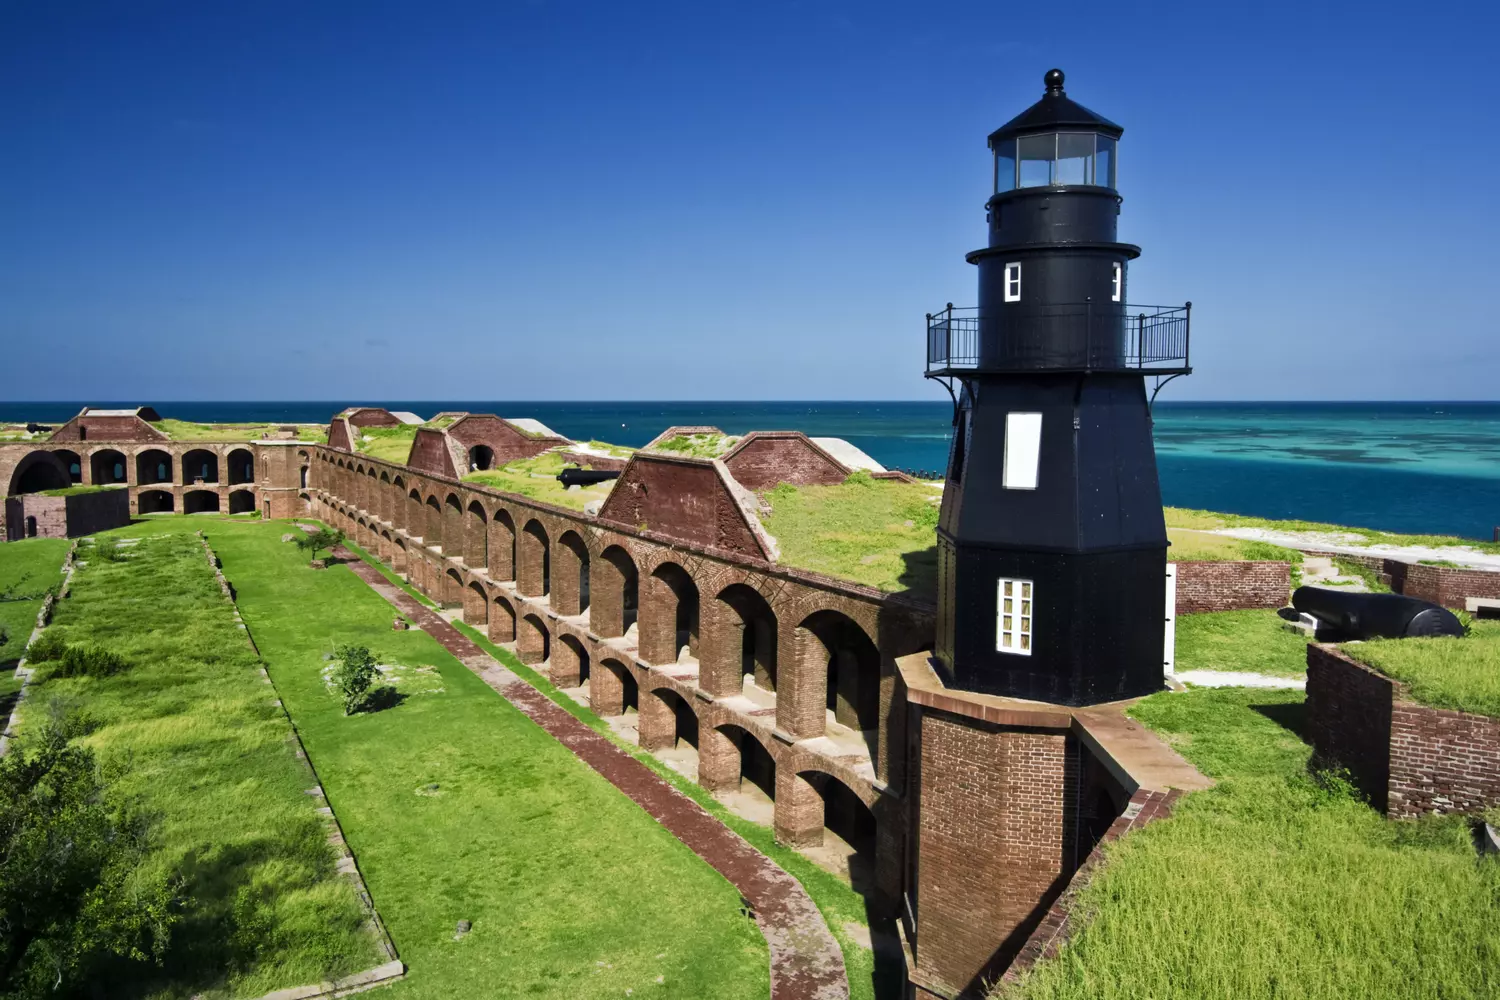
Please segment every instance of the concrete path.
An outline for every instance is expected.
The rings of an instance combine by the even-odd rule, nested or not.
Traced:
[[[386,580],[379,571],[343,548],[334,554],[347,561],[352,571],[511,703],[638,804],[682,842],[737,887],[751,909],[770,950],[772,1000],[847,1000],[848,988],[842,953],[819,911],[799,882],[693,801],[607,739],[571,715],[491,657],[441,617]]]
[[[1305,678],[1268,675],[1252,672],[1222,671],[1203,669],[1177,671],[1172,677],[1181,683],[1202,687],[1240,687],[1305,690],[1306,684]]]

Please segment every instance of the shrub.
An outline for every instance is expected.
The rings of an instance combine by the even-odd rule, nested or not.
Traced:
[[[338,664],[332,676],[344,700],[345,714],[350,715],[360,712],[373,712],[392,706],[400,701],[399,693],[392,686],[376,684],[380,676],[375,659],[366,646],[339,645],[334,655]]]
[[[148,874],[143,868],[151,847],[145,820],[112,802],[90,750],[71,742],[69,725],[48,724],[34,737],[23,739],[0,762],[0,891],[0,993],[12,999],[84,994],[90,982],[97,984],[104,962],[124,960],[161,962],[179,915],[181,882],[164,874]]]
[[[113,541],[95,540],[92,555],[100,561],[115,563],[126,561],[126,557],[120,546]]]
[[[869,487],[875,486],[876,482],[869,471],[866,469],[858,469],[853,472],[843,481],[843,485],[853,485]]]
[[[69,647],[61,634],[55,628],[46,630],[26,648],[25,658],[32,663],[61,659]]]
[[[101,677],[117,674],[129,668],[130,663],[118,654],[106,648],[95,645],[73,645],[66,647],[60,658],[60,665],[57,671],[57,676],[78,676]]]

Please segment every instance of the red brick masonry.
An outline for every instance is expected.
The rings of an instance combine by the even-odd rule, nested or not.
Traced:
[[[1138,789],[1131,798],[1125,810],[1113,823],[1071,878],[1066,889],[1051,906],[1002,977],[1002,984],[1015,983],[1040,960],[1054,957],[1070,937],[1075,928],[1071,915],[1077,895],[1088,882],[1097,866],[1102,863],[1104,845],[1114,842],[1133,830],[1170,814],[1182,791],[1175,789],[1160,791]]]
[[[1404,698],[1404,686],[1355,661],[1330,644],[1308,646],[1307,705],[1307,735],[1321,759],[1347,767],[1356,785],[1368,794],[1373,805],[1395,818],[1433,813],[1469,813],[1500,803],[1500,719],[1418,705]]]
[[[1394,592],[1439,604],[1445,608],[1463,609],[1467,597],[1500,599],[1500,571],[1433,566],[1404,562],[1379,556],[1367,556],[1339,553],[1338,558],[1361,564],[1375,571],[1382,582],[1390,586]]]
[[[1186,614],[1260,608],[1279,608],[1287,604],[1290,591],[1290,564],[1283,561],[1191,561],[1177,563],[1177,614]]]

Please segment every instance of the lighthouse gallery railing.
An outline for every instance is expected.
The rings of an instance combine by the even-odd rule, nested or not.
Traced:
[[[1189,370],[1189,335],[1191,303],[1172,307],[1109,303],[1082,303],[1028,308],[1008,304],[996,319],[979,316],[977,307],[959,308],[948,304],[942,311],[927,315],[927,373],[931,375],[983,371],[1032,371],[1039,370],[1140,372],[1147,374],[1181,373]]]

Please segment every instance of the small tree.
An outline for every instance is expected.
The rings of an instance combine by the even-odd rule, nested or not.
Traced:
[[[317,531],[310,534],[304,533],[295,539],[298,550],[311,551],[311,558],[316,560],[318,551],[326,550],[330,552],[342,543],[345,537],[343,531],[321,526]]]
[[[346,715],[354,714],[366,705],[378,674],[375,660],[367,647],[342,644],[336,648],[335,657],[337,664],[333,677],[343,697]]]

